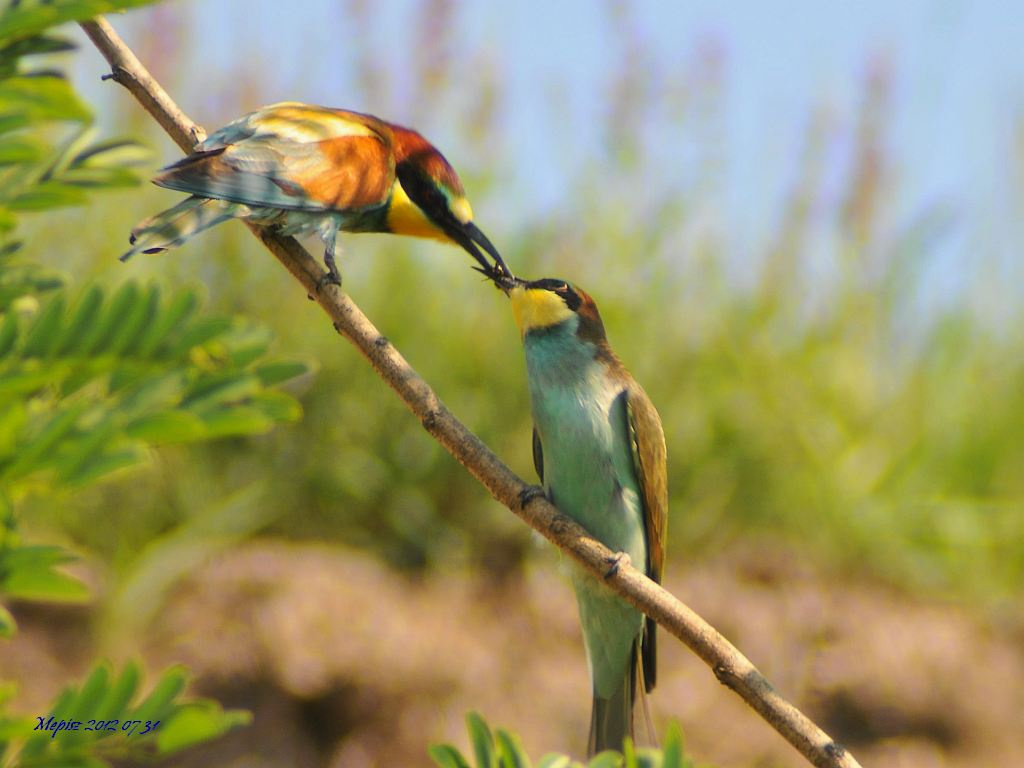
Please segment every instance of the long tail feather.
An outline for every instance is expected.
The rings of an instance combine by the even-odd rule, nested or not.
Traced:
[[[248,215],[250,211],[246,205],[221,200],[191,196],[177,205],[142,222],[131,231],[130,242],[134,246],[119,258],[123,262],[138,253],[155,253],[179,246],[196,234],[223,221]]]
[[[645,726],[641,732],[641,741],[654,743],[654,736],[645,694],[644,673],[639,657],[638,649],[634,648],[633,659],[630,665],[630,672],[624,676],[622,685],[608,698],[592,697],[592,713],[588,743],[588,758],[606,749],[622,751],[624,738],[628,736],[636,740],[637,720],[642,718]]]

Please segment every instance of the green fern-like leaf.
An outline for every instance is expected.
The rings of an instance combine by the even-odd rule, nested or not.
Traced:
[[[73,555],[59,547],[51,546],[5,546],[0,547],[0,593],[11,598],[73,602],[81,601],[89,597],[86,588],[77,580],[57,569],[75,559]]]
[[[66,52],[74,47],[68,40],[45,33],[48,26],[74,20],[84,20],[106,11],[145,4],[140,0],[28,0],[17,3],[6,3],[0,13],[0,137],[0,256],[18,247],[18,241],[3,241],[16,227],[19,214],[86,204],[89,190],[133,186],[141,181],[133,168],[147,161],[150,153],[135,142],[122,139],[97,140],[92,113],[63,74],[34,66],[36,55]],[[0,307],[28,291],[19,291],[13,296],[6,295],[8,287],[0,283]],[[63,139],[53,144],[47,139],[55,135]]]
[[[592,758],[588,764],[587,762],[586,768],[637,768],[635,762],[631,765],[627,762],[627,758],[622,754],[609,750],[600,753]]]
[[[475,757],[477,768],[498,768],[498,764],[494,746],[494,739],[490,729],[483,717],[479,713],[471,712],[466,715],[467,728]]]
[[[197,297],[186,290],[166,301],[157,287],[128,283],[111,295],[94,285],[76,301],[61,290],[64,279],[43,267],[22,261],[21,243],[13,238],[21,215],[86,202],[92,190],[138,184],[135,169],[149,154],[134,141],[99,139],[91,127],[92,113],[61,74],[39,68],[33,57],[69,51],[73,44],[48,32],[48,27],[138,5],[150,0],[24,0],[0,4],[0,595],[33,600],[80,600],[87,596],[84,586],[61,569],[74,556],[58,547],[22,545],[15,529],[14,503],[30,485],[51,493],[56,487],[84,485],[145,459],[150,445],[249,434],[299,416],[295,399],[269,388],[305,371],[305,366],[266,360],[269,338],[263,330],[231,318],[196,319]],[[181,699],[188,676],[181,668],[164,673],[147,697],[140,697],[141,671],[131,663],[118,674],[98,664],[80,686],[68,686],[44,715],[49,731],[35,718],[8,717],[4,710],[12,688],[0,684],[0,766],[99,768],[163,756],[209,740],[250,719],[245,712],[225,712],[213,701]],[[0,605],[0,638],[17,629],[10,611]],[[103,722],[103,731],[84,728]]]
[[[469,764],[458,750],[453,746],[446,744],[439,745],[430,745],[428,748],[428,753],[432,760],[441,768],[472,768]]]
[[[99,15],[144,5],[153,0],[49,0],[45,2],[27,0],[16,5],[10,4],[0,14],[0,41],[8,45],[12,42],[37,35],[51,27],[71,21],[84,21]]]
[[[10,611],[2,605],[0,605],[0,640],[6,639],[11,637],[15,634],[17,627],[16,621]]]
[[[20,117],[24,125],[37,121],[70,121],[88,124],[92,118],[91,112],[80,100],[69,82],[62,77],[53,75],[20,75],[0,80],[0,114]],[[3,21],[0,17],[0,27]]]
[[[553,753],[545,754],[537,764],[537,768],[695,768],[695,764],[684,755],[681,731],[677,723],[672,723],[667,730],[663,748],[635,748],[630,739],[626,740],[623,753],[607,750],[593,757],[585,766],[565,754]],[[466,718],[467,727],[477,768],[530,768],[531,764],[516,735],[500,728],[493,731],[482,716],[475,712],[469,712]],[[452,744],[431,745],[428,751],[431,758],[440,768],[470,768],[468,760]]]
[[[494,741],[498,764],[504,768],[531,768],[531,763],[517,736],[499,727],[494,734]]]
[[[104,662],[95,666],[80,686],[69,685],[46,712],[29,719],[0,719],[0,750],[6,747],[13,752],[15,765],[52,766],[92,765],[107,767],[116,761],[167,756],[188,747],[216,738],[230,729],[251,722],[250,714],[241,710],[225,711],[215,702],[203,699],[185,699],[182,695],[189,677],[182,667],[172,667],[164,672],[146,697],[140,696],[141,671],[137,663],[128,663],[118,675]]]
[[[204,440],[265,432],[278,423],[297,419],[301,411],[293,396],[267,388],[307,371],[305,364],[264,361],[270,341],[265,330],[233,318],[195,316],[198,299],[190,290],[166,300],[156,287],[127,282],[110,296],[94,285],[72,304],[62,292],[43,302],[34,315],[22,316],[12,310],[0,314],[0,487],[11,491],[40,479],[74,487],[144,460],[148,445]]]
[[[562,754],[557,754],[551,753],[543,756],[538,763],[537,768],[581,768],[580,763],[574,763],[569,756]]]
[[[664,755],[662,764],[662,768],[694,768],[694,763],[685,756],[684,751],[682,732],[678,722],[672,721],[667,728],[663,748]]]

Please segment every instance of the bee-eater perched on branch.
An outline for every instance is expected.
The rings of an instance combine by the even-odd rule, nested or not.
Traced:
[[[661,421],[652,403],[609,346],[597,307],[589,295],[562,280],[546,279],[529,282],[492,273],[485,273],[509,296],[524,345],[534,426],[533,449],[535,466],[548,499],[612,550],[623,554],[655,581],[661,582],[668,510],[665,443]],[[575,566],[572,573],[593,689],[589,750],[591,755],[605,749],[621,750],[624,736],[633,736],[640,709],[647,719],[645,696],[654,686],[656,679],[655,624],[590,574]]]
[[[286,101],[262,108],[215,131],[188,156],[166,168],[153,180],[157,185],[191,194],[189,198],[139,224],[131,233],[132,248],[120,258],[126,260],[138,252],[152,253],[178,246],[199,232],[233,217],[272,227],[284,235],[320,234],[326,248],[324,260],[329,272],[325,280],[341,284],[335,257],[340,253],[337,232],[383,232],[434,239],[462,246],[488,272],[512,276],[497,251],[476,224],[459,177],[440,152],[416,132],[365,114]],[[479,248],[495,259],[493,268]]]

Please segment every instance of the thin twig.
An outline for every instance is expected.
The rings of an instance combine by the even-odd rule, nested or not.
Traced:
[[[430,433],[499,501],[599,578],[605,578],[614,553],[542,497],[534,497],[524,508],[519,498],[530,486],[513,473],[485,444],[456,419],[417,372],[347,296],[332,284],[318,291],[317,282],[325,274],[320,266],[293,238],[281,238],[262,228],[249,227],[328,314],[336,330],[354,344]],[[860,768],[853,756],[774,690],[757,668],[717,631],[665,589],[628,564],[623,562],[606,581],[610,588],[651,617],[690,648],[711,667],[718,680],[738,694],[810,762],[821,768]],[[146,70],[105,19],[98,18],[81,26],[112,67],[110,77],[125,86],[183,150],[189,151],[205,133],[183,113]]]

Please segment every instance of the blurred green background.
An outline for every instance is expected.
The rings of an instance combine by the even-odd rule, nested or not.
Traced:
[[[668,441],[670,480],[669,572],[729,561],[736,551],[806,563],[813,581],[861,583],[920,602],[956,606],[979,622],[1024,631],[1024,361],[1019,252],[1024,150],[1019,60],[987,70],[988,122],[955,119],[962,83],[949,85],[948,100],[920,95],[952,75],[946,50],[981,54],[976,29],[1024,27],[1020,11],[996,4],[916,3],[888,28],[817,19],[806,3],[790,3],[761,32],[783,63],[778,72],[751,78],[745,42],[765,11],[727,3],[719,13],[672,10],[671,4],[618,2],[536,12],[532,22],[516,11],[505,24],[495,7],[445,0],[379,5],[355,1],[282,7],[278,3],[172,2],[112,19],[115,26],[190,116],[211,129],[262,104],[288,98],[369,111],[415,126],[438,145],[461,174],[480,223],[517,274],[573,279],[597,299],[613,346],[659,407]],[[537,567],[554,583],[553,557],[442,450],[241,224],[217,227],[176,252],[116,263],[131,226],[178,196],[149,186],[99,197],[89,207],[26,221],[30,255],[64,272],[73,284],[147,278],[167,287],[200,286],[209,310],[252,317],[272,330],[276,354],[306,361],[316,372],[289,386],[302,402],[303,419],[264,435],[158,450],[148,466],[60,500],[26,498],[18,508],[27,533],[71,545],[102,566],[109,595],[128,585],[148,603],[209,553],[144,578],[139,555],[205,520],[232,518],[224,551],[248,537],[323,542],[366,553],[415,583],[455,572],[499,589],[532,580]],[[518,336],[503,297],[470,272],[465,254],[436,245],[361,234],[347,238],[343,286],[463,422],[531,482],[529,406]],[[108,126],[152,143],[155,169],[177,154],[127,93],[96,80],[105,68],[86,41],[74,60],[76,81]],[[844,55],[830,54],[817,25],[828,24]],[[934,116],[935,147],[918,152]],[[980,143],[999,160],[974,165]],[[755,97],[760,109],[733,107],[743,96]],[[112,618],[100,634],[124,631]],[[816,55],[827,63],[807,80]]]

